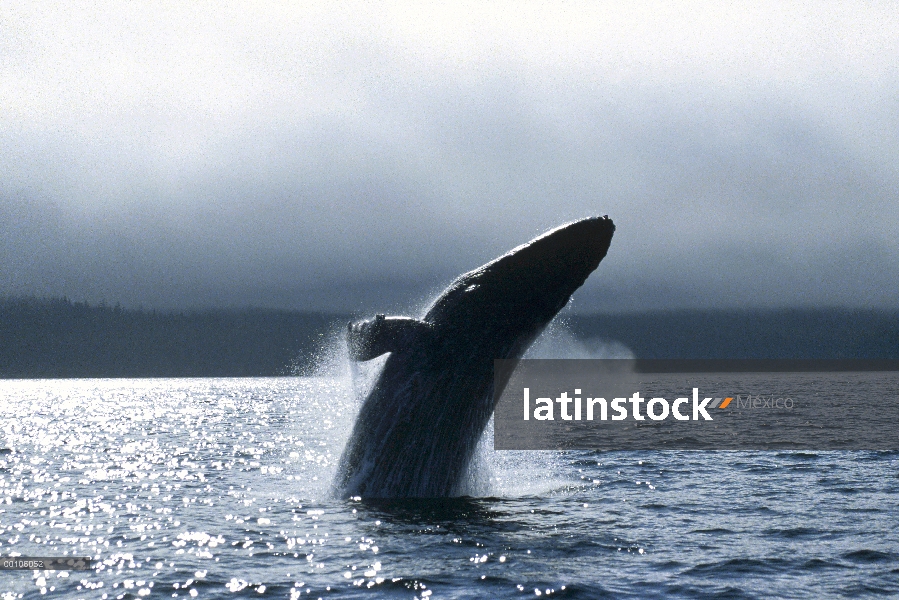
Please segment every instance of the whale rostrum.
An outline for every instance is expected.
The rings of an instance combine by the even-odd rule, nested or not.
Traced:
[[[607,216],[587,218],[563,225],[456,279],[434,302],[421,319],[383,316],[348,324],[347,341],[351,360],[365,361],[390,352],[361,408],[338,466],[335,488],[339,495],[369,498],[444,497],[458,495],[479,439],[492,414],[498,390],[494,390],[493,360],[519,358],[605,257],[615,229],[611,220]]]

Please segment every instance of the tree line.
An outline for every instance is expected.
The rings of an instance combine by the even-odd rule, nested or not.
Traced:
[[[321,353],[340,336],[350,316],[297,311],[256,309],[167,312],[73,302],[66,298],[0,298],[0,378],[127,377],[270,376],[312,373]],[[798,309],[773,311],[687,311],[602,315],[569,315],[563,318],[568,329],[576,338],[612,340],[625,344],[638,358],[899,358],[899,311]]]

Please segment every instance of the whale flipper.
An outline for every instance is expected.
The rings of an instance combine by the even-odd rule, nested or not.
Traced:
[[[351,360],[358,361],[367,361],[388,352],[396,352],[410,346],[413,340],[421,336],[431,334],[431,325],[423,321],[407,317],[388,317],[379,313],[374,319],[363,320],[347,324],[347,341]]]

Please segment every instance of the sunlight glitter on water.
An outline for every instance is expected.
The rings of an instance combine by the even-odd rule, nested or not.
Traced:
[[[3,498],[9,515],[13,502],[29,507],[17,522],[6,522],[5,531],[17,533],[0,542],[1,551],[30,555],[92,555],[98,563],[96,574],[102,580],[82,582],[84,589],[131,589],[137,583],[129,576],[151,563],[157,571],[147,576],[143,589],[150,590],[160,572],[189,571],[194,575],[181,581],[177,589],[185,589],[207,578],[199,563],[221,560],[219,547],[230,543],[251,558],[258,549],[273,550],[275,545],[241,526],[264,529],[318,516],[302,516],[298,501],[324,497],[352,415],[346,414],[346,393],[339,381],[291,380],[184,380],[16,382],[5,383],[2,406],[3,456]],[[219,525],[223,522],[239,526],[243,535],[210,533],[199,525]],[[288,537],[288,549],[296,544],[296,535]],[[301,545],[321,542],[300,538]]]
[[[339,456],[351,427],[356,404],[348,381],[340,379],[291,378],[250,380],[87,380],[4,383],[0,417],[4,434],[2,491],[0,521],[11,536],[0,541],[0,552],[24,555],[92,555],[97,565],[90,578],[74,572],[56,582],[44,575],[33,578],[37,589],[55,592],[58,586],[76,592],[91,590],[143,595],[164,582],[176,597],[219,583],[231,591],[277,589],[261,575],[271,569],[249,559],[266,556],[292,557],[303,562],[281,574],[333,570],[356,586],[384,584],[382,561],[373,559],[380,549],[373,536],[355,532],[332,558],[322,549],[335,545],[331,530],[359,517],[356,509],[330,499],[330,486]],[[223,561],[244,573],[244,577],[210,577]]]
[[[489,431],[480,448],[470,490],[481,497],[435,501],[375,502],[331,497],[330,485],[357,406],[349,378],[284,378],[268,379],[0,381],[0,555],[94,557],[92,571],[6,571],[0,579],[0,594],[15,597],[109,598],[258,596],[289,597],[515,597],[536,594],[571,597],[715,594],[739,589],[743,595],[849,595],[863,585],[887,594],[898,590],[892,574],[899,566],[899,541],[894,527],[897,503],[896,456],[889,453],[691,453],[493,452]]]

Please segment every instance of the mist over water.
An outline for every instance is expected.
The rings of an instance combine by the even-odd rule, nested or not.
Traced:
[[[615,341],[610,341],[595,337],[580,338],[573,334],[569,328],[564,316],[557,316],[526,352],[523,358],[530,359],[631,359],[636,358],[633,352],[622,343]]]

